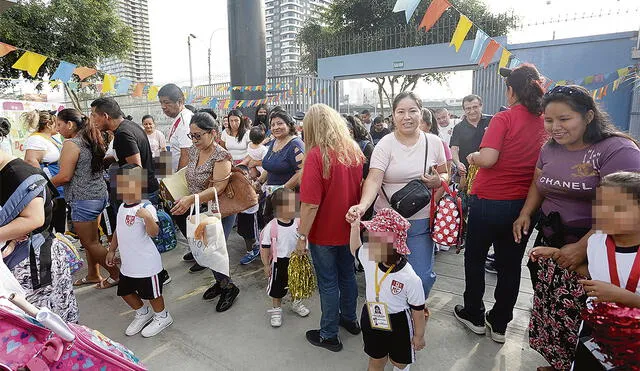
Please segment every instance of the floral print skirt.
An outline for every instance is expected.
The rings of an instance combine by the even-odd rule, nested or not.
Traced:
[[[575,349],[578,342],[578,333],[581,322],[580,314],[585,307],[587,296],[582,286],[578,282],[583,276],[563,268],[551,259],[540,259],[536,262],[529,260],[528,265],[530,270],[534,291],[533,309],[531,313],[529,328],[529,345],[538,352],[557,370],[570,370],[574,357]]]

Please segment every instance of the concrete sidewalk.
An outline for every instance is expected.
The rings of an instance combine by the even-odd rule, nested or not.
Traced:
[[[319,327],[320,302],[317,294],[306,303],[312,313],[306,318],[301,318],[285,308],[282,328],[272,329],[265,311],[272,301],[265,294],[266,281],[259,259],[247,266],[237,264],[244,251],[244,244],[235,231],[230,238],[231,275],[242,291],[233,307],[225,313],[216,313],[215,307],[217,300],[205,303],[200,296],[210,285],[212,278],[210,270],[190,275],[187,270],[190,265],[180,260],[185,250],[184,240],[180,241],[178,248],[162,255],[164,266],[170,273],[173,281],[164,288],[165,302],[175,321],[173,325],[154,338],[144,339],[140,335],[128,337],[123,334],[134,314],[116,294],[116,289],[97,290],[90,286],[77,289],[76,294],[79,302],[81,323],[96,329],[133,350],[150,370],[366,370],[367,362],[361,335],[354,336],[341,329],[341,338],[344,344],[343,352],[335,353],[312,346],[305,340],[305,331]],[[464,285],[463,256],[452,251],[439,253],[436,258],[437,280],[428,302],[432,312],[426,335],[427,347],[418,354],[413,370],[531,370],[547,362],[528,346],[527,331],[529,316],[528,308],[532,290],[527,269],[523,267],[521,290],[513,320],[508,328],[506,345],[497,344],[488,337],[473,334],[456,321],[452,314],[453,307],[461,302]],[[484,302],[490,309],[495,283],[495,275],[487,274],[487,291]],[[363,274],[357,274],[360,290],[359,305],[363,304],[364,286]],[[76,275],[80,278],[86,272],[82,271]]]

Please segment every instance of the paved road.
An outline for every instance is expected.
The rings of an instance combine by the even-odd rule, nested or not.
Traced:
[[[244,244],[235,232],[230,236],[231,273],[241,292],[234,306],[224,314],[215,312],[215,302],[205,302],[200,297],[212,280],[211,274],[205,271],[194,274],[187,273],[188,264],[180,261],[184,248],[184,242],[175,250],[161,255],[166,268],[174,281],[165,287],[164,296],[175,323],[155,338],[145,339],[140,336],[126,337],[124,331],[134,314],[116,294],[116,289],[101,291],[88,286],[75,290],[80,307],[81,323],[97,329],[132,349],[151,370],[365,370],[367,363],[361,336],[352,336],[342,329],[340,335],[344,344],[344,350],[336,354],[307,344],[304,335],[307,329],[318,328],[320,313],[320,303],[317,295],[310,299],[307,305],[311,310],[309,318],[300,318],[286,309],[282,328],[272,329],[265,311],[270,302],[264,291],[266,283],[259,260],[245,267],[237,263],[244,251]],[[419,353],[412,370],[531,370],[545,363],[543,359],[528,346],[526,330],[529,317],[528,307],[532,291],[527,269],[523,267],[523,280],[513,321],[508,328],[506,345],[495,344],[489,337],[472,334],[456,321],[452,314],[453,307],[461,302],[464,286],[463,257],[452,252],[442,252],[436,256],[436,271],[439,276],[429,299],[429,306],[433,309],[426,336],[427,347]],[[485,301],[490,308],[496,276],[487,274],[487,290]],[[359,273],[358,280],[360,296],[359,303],[363,303],[364,279]]]

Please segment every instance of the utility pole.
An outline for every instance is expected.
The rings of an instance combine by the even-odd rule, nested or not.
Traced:
[[[191,38],[195,38],[194,39],[197,37],[193,34],[189,34],[188,37],[188,47],[189,63],[190,83],[190,87],[193,88],[193,78],[192,65],[191,46],[191,41],[190,43]]]
[[[266,49],[264,0],[234,0],[227,2],[228,11],[230,68],[231,86],[266,86]],[[233,90],[230,92],[232,100],[249,100],[264,99],[266,95],[266,89],[259,91],[247,91]],[[245,114],[254,109],[242,109]]]
[[[212,39],[215,33],[219,31],[224,30],[224,28],[219,28],[214,30],[211,34],[209,42],[208,57],[208,82],[210,86],[212,84],[211,67],[211,59],[212,43]]]

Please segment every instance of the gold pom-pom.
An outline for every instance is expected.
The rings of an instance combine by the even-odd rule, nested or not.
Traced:
[[[467,174],[467,194],[471,194],[471,190],[472,184],[476,176],[478,171],[478,167],[475,165],[470,165]]]
[[[301,255],[294,252],[290,258],[288,270],[288,286],[293,300],[297,300],[310,298],[313,294],[317,286],[315,274],[310,260],[307,255]]]

